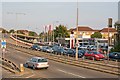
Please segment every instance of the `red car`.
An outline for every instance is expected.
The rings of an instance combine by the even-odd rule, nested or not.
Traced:
[[[85,58],[93,59],[98,60],[104,60],[105,56],[104,58],[104,55],[99,52],[91,51],[90,52],[86,52],[84,56],[85,56]]]

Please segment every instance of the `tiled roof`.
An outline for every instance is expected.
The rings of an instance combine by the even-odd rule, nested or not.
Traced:
[[[68,30],[70,32],[76,30],[72,28]]]
[[[117,32],[115,28],[109,28],[109,32]],[[102,28],[104,29],[100,30],[100,32],[108,32],[108,28]]]
[[[78,29],[78,31],[94,31],[92,28],[84,26],[79,26]],[[76,31],[76,28],[72,29],[74,28],[67,30],[69,31]]]
[[[78,31],[93,31],[93,29],[89,27],[79,26],[78,29]]]
[[[2,28],[0,28],[0,30],[5,30]]]

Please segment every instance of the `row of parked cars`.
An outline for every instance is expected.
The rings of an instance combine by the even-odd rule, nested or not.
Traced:
[[[50,46],[40,46],[35,44],[35,45],[32,46],[31,49],[36,50],[37,50],[50,53],[57,54],[58,54],[62,55],[60,54],[64,55],[68,55],[72,57],[75,57],[76,53],[76,49],[65,48],[61,46],[56,45]],[[84,57],[85,58],[99,60],[103,60],[107,57],[105,57],[104,54],[101,53],[93,50],[92,51],[84,50],[80,50],[82,49],[78,50],[78,57],[80,58]],[[115,59],[119,60],[120,58],[120,52],[111,52],[113,53],[109,53],[108,57],[109,55],[109,59],[115,60]]]

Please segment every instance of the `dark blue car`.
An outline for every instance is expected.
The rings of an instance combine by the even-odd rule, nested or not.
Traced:
[[[69,55],[69,56],[74,57],[76,56],[76,49],[67,49],[66,51],[66,55],[70,54]],[[83,57],[85,52],[82,50],[78,50],[78,57],[81,58]]]
[[[39,50],[40,52],[40,48],[39,45],[34,44],[31,48],[33,50]]]
[[[120,60],[120,52],[113,52],[109,53],[109,58],[113,60]]]
[[[52,46],[53,52],[53,53],[62,54],[64,54],[64,50],[65,51],[63,47],[58,46],[54,46],[53,48]]]

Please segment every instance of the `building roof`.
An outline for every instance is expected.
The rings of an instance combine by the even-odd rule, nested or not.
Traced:
[[[91,28],[86,26],[79,26],[78,29],[78,31],[95,31]],[[76,31],[76,28],[72,28],[67,31]]]
[[[118,31],[114,28],[109,28],[109,32],[116,32]],[[102,28],[104,29],[100,30],[100,32],[108,32],[108,28]]]
[[[72,28],[68,30],[69,32],[74,31],[76,30],[73,28]]]
[[[0,28],[0,31],[5,30],[2,28]]]
[[[81,26],[79,26],[78,29],[78,31],[93,31],[93,29],[89,27]]]
[[[92,30],[95,32],[100,32],[100,30]]]

